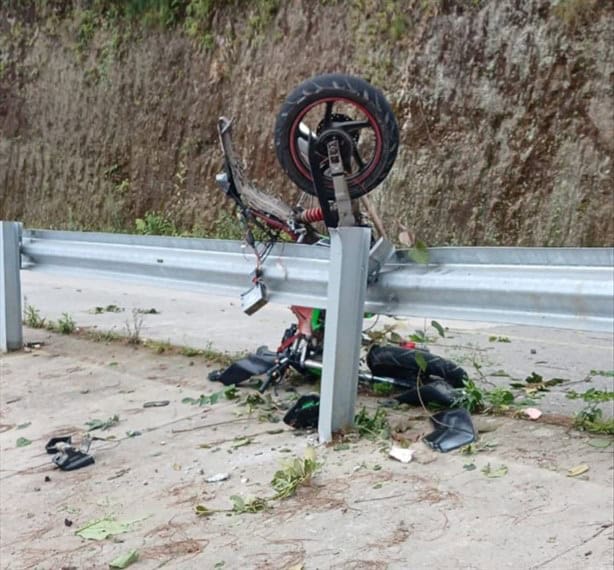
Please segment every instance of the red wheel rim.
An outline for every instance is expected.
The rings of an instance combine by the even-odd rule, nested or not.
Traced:
[[[300,156],[300,152],[297,146],[297,130],[302,120],[307,114],[311,110],[318,105],[330,102],[342,102],[350,105],[356,108],[365,115],[375,136],[375,150],[366,168],[348,178],[348,183],[352,186],[360,186],[373,172],[376,168],[382,155],[382,138],[381,129],[370,112],[361,104],[351,99],[343,97],[327,97],[313,102],[300,113],[295,119],[290,130],[290,150],[292,161],[299,172],[308,180],[312,180],[310,169],[303,161]],[[331,187],[332,183],[327,176],[327,186]]]

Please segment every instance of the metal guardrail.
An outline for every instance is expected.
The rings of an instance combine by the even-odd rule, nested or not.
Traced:
[[[368,287],[365,311],[385,314],[485,321],[612,332],[614,327],[614,248],[511,248],[451,247],[429,249],[429,264],[423,265],[412,262],[405,253],[399,252],[382,267],[378,281]],[[249,274],[254,268],[255,260],[251,250],[237,241],[34,230],[25,230],[22,239],[22,268],[38,271],[56,271],[145,281],[169,286],[194,289],[207,294],[238,295],[250,286]],[[264,262],[264,276],[272,302],[318,307],[326,307],[330,252],[329,248],[280,242]]]

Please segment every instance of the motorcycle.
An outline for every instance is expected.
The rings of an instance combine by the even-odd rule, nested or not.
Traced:
[[[252,276],[252,288],[241,296],[243,310],[250,315],[267,304],[267,294],[262,265],[275,243],[281,239],[318,246],[327,246],[326,228],[355,224],[372,226],[374,237],[372,252],[378,244],[388,244],[382,223],[366,195],[386,178],[396,159],[399,141],[397,122],[390,106],[382,92],[360,78],[338,74],[326,74],[307,80],[289,94],[277,115],[275,127],[275,148],[279,163],[292,182],[306,194],[317,198],[319,206],[304,208],[300,203],[294,207],[275,197],[256,188],[248,178],[233,148],[231,120],[221,116],[218,122],[218,132],[224,160],[224,171],[216,177],[217,185],[236,205],[245,233],[245,241],[254,251],[256,263]],[[451,406],[456,398],[455,388],[462,387],[467,374],[461,367],[422,348],[408,344],[396,345],[371,344],[366,356],[367,369],[359,370],[360,381],[387,383],[407,390],[396,399],[412,404],[436,403],[443,407]],[[298,320],[283,333],[279,346],[274,351],[264,347],[223,369],[212,372],[208,379],[227,385],[237,385],[255,376],[265,377],[259,388],[261,392],[282,382],[288,370],[292,369],[304,376],[319,376],[321,369],[326,317],[325,309],[293,306],[289,308]],[[384,253],[379,265],[392,250],[392,245],[380,247]]]

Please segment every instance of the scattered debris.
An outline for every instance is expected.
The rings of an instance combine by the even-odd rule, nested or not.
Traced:
[[[30,439],[23,437],[19,437],[16,441],[16,447],[20,448],[23,447],[29,446],[32,442]]]
[[[195,514],[198,516],[202,517],[206,517],[210,516],[216,512],[218,512],[219,511],[209,509],[209,508],[204,505],[199,504],[195,506]]]
[[[536,408],[527,408],[523,410],[522,409],[522,413],[531,420],[535,421],[535,420],[539,419],[542,415],[542,411]]]
[[[71,527],[73,525],[73,521],[67,518],[65,518],[64,521],[64,525],[67,527]]]
[[[468,464],[463,464],[463,469],[467,471],[472,471],[476,469],[477,468],[475,464],[476,463],[466,463]]]
[[[202,406],[209,405],[213,405],[218,402],[222,397],[228,400],[232,400],[238,398],[238,389],[233,385],[209,395],[200,395],[199,398],[195,398],[187,397],[182,399],[182,403]]]
[[[109,568],[114,569],[124,569],[126,568],[138,560],[139,554],[137,550],[132,550],[127,553],[119,556],[109,563]]]
[[[73,444],[71,436],[59,436],[49,440],[45,447],[47,454],[55,454],[51,461],[63,471],[72,471],[95,463],[94,458],[88,453],[91,441],[89,437],[84,437],[78,444]]]
[[[142,434],[142,432],[138,430],[130,430],[126,431],[126,436],[130,438],[131,438],[143,435]]]
[[[242,436],[235,438],[235,440],[231,445],[231,447],[235,449],[241,447],[248,445],[252,443],[253,443],[253,439],[252,439],[248,437],[240,437]]]
[[[482,468],[481,472],[489,478],[500,478],[508,474],[508,467],[504,465],[500,465],[499,467],[495,468],[491,467],[490,462],[484,467]]]
[[[576,477],[585,473],[589,471],[589,466],[586,464],[580,464],[569,469],[567,473],[568,478],[569,477]]]
[[[463,408],[449,410],[444,410],[435,414],[430,418],[435,428],[434,431],[423,438],[427,445],[436,450],[444,453],[467,445],[476,440],[476,434],[469,412]]]
[[[20,424],[17,425],[16,428],[17,429],[19,430],[24,429],[30,426],[31,424],[31,422],[30,421]]]
[[[239,514],[246,513],[254,513],[269,509],[269,506],[266,499],[258,497],[246,500],[237,495],[229,497],[233,504],[232,511]]]
[[[520,382],[509,383],[511,387],[516,388],[523,389],[527,395],[534,395],[540,392],[548,392],[551,387],[568,381],[566,379],[558,378],[553,378],[549,380],[545,380],[541,375],[532,371],[531,375],[524,379],[524,383]]]
[[[497,442],[492,441],[486,442],[481,440],[480,442],[464,446],[460,451],[461,454],[466,455],[473,455],[477,453],[482,452],[490,451],[498,446]]]
[[[213,475],[205,479],[206,482],[211,483],[215,483],[224,481],[229,479],[230,475],[227,473],[220,473]]]
[[[146,402],[143,404],[143,408],[151,408],[164,407],[169,405],[171,401],[167,400],[162,400],[158,401],[150,401]]]
[[[108,477],[107,480],[113,480],[123,476],[123,475],[127,474],[130,470],[130,468],[124,468],[119,470],[114,474]]]
[[[412,459],[415,451],[412,449],[393,446],[389,452],[389,456],[403,463],[409,463]]]
[[[276,492],[275,499],[282,499],[287,498],[295,494],[298,487],[309,484],[313,475],[319,467],[319,465],[316,460],[315,449],[309,446],[305,451],[305,455],[303,459],[296,458],[283,463],[282,468],[275,473],[271,482],[272,487]]]
[[[300,397],[292,407],[288,411],[283,418],[284,423],[296,429],[308,429],[317,428],[319,415],[319,404],[320,398],[318,394],[307,394]]]
[[[128,532],[132,530],[132,526],[141,519],[136,519],[131,521],[119,522],[113,518],[104,518],[90,522],[75,532],[75,534],[83,538],[97,541],[104,540],[112,536]]]
[[[85,422],[85,425],[88,426],[88,431],[93,431],[99,429],[103,430],[107,430],[119,423],[119,416],[116,414],[106,420],[95,419]]]

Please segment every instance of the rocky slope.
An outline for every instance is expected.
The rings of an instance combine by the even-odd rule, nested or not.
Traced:
[[[149,211],[162,211],[182,230],[211,231],[229,206],[213,182],[221,165],[215,125],[220,114],[236,117],[236,141],[252,177],[261,185],[294,200],[298,194],[276,163],[273,145],[274,117],[286,94],[302,80],[317,73],[336,71],[362,75],[381,88],[393,104],[401,129],[401,147],[393,172],[373,196],[393,236],[405,226],[429,244],[502,245],[614,245],[614,47],[614,3],[591,0],[361,0],[347,1],[301,0],[230,2],[210,13],[205,32],[195,37],[181,20],[165,28],[124,24],[88,18],[87,3],[54,2],[55,9],[17,9],[6,0],[0,12],[0,219],[21,219],[28,226],[120,230],[133,228],[134,220]]]

